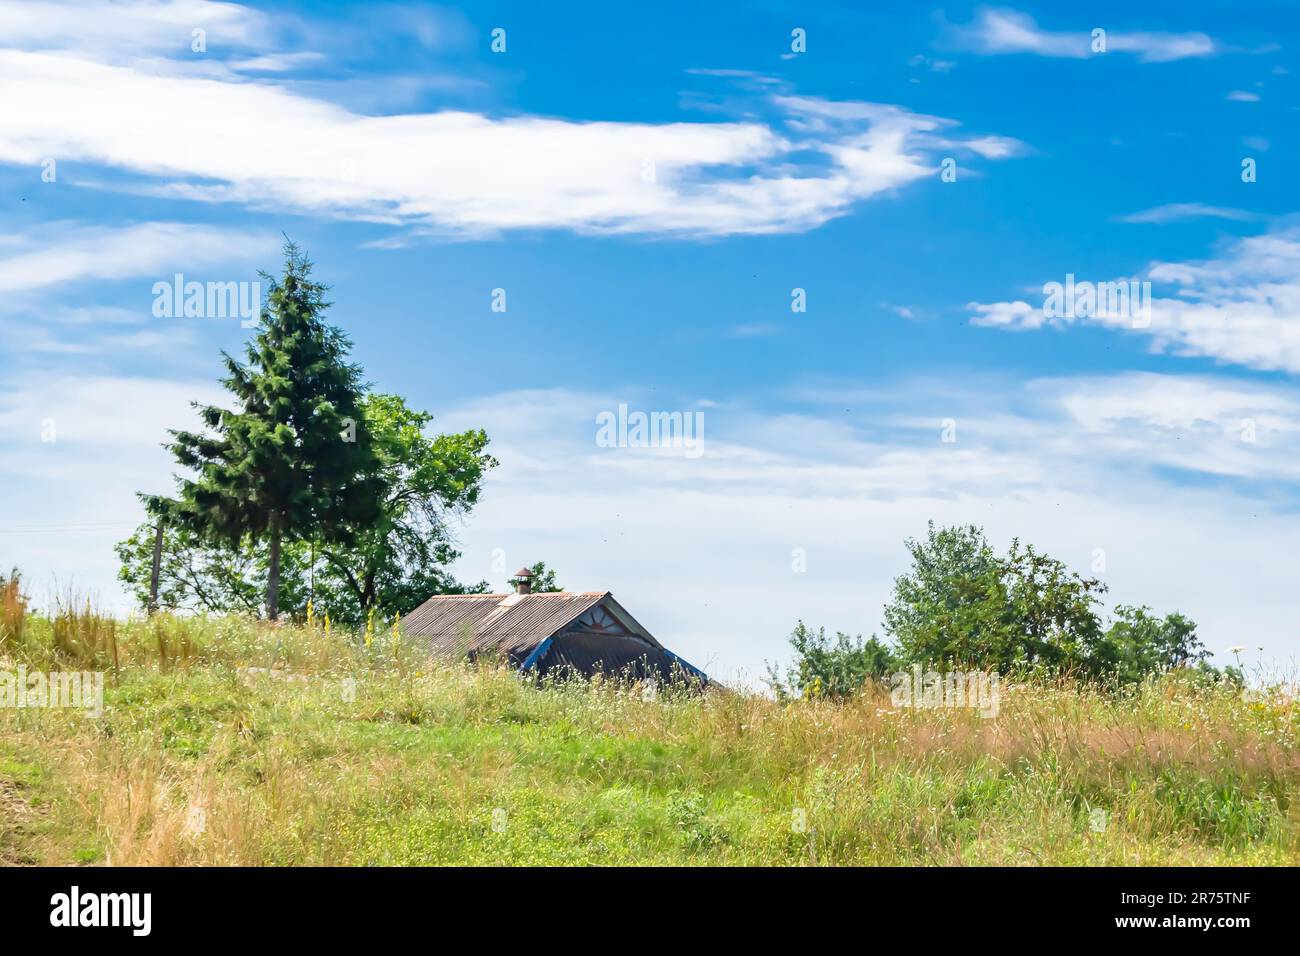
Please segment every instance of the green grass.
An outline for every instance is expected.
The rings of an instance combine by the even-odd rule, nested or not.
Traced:
[[[986,720],[971,710],[899,710],[878,690],[844,704],[812,699],[785,704],[744,692],[643,697],[641,689],[600,682],[538,686],[500,669],[432,664],[395,651],[389,639],[361,648],[343,634],[222,619],[60,623],[28,615],[21,637],[0,648],[0,669],[106,667],[105,713],[98,719],[70,710],[0,709],[0,862],[82,864],[653,864],[657,865],[1286,864],[1300,863],[1300,711],[1283,697],[1255,701],[1167,678],[1121,696],[1063,686],[1004,685],[999,716]],[[1098,808],[1106,817],[1100,832],[1089,823]]]

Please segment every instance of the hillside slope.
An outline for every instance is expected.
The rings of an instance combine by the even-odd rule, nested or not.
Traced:
[[[843,704],[815,700],[781,704],[758,695],[723,692],[700,697],[596,683],[538,687],[506,671],[412,660],[381,633],[369,648],[317,628],[271,627],[230,619],[111,622],[72,613],[59,622],[29,617],[24,637],[0,647],[0,669],[106,670],[105,713],[98,719],[72,709],[0,709],[0,862],[147,864],[1300,864],[1300,712],[1286,700],[1250,701],[1224,691],[1197,690],[1167,678],[1125,698],[1044,686],[1004,686],[999,716],[987,720],[971,709],[900,710],[883,691]]]

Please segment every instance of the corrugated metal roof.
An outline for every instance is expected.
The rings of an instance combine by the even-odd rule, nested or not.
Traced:
[[[434,596],[404,618],[402,624],[406,636],[435,652],[476,655],[485,652],[506,654],[513,658],[525,656],[544,640],[566,626],[583,613],[609,596],[609,592],[542,592],[529,594],[453,595]]]

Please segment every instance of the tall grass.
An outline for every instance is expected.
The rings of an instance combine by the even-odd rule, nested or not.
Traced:
[[[20,573],[14,568],[5,579],[0,579],[0,651],[13,650],[22,645],[27,611],[27,597],[22,593]]]
[[[844,702],[805,700],[781,703],[753,693],[652,693],[610,681],[528,683],[500,667],[432,663],[385,639],[368,647],[359,635],[222,618],[155,618],[108,622],[79,604],[75,613],[27,617],[27,659],[108,661],[107,709],[98,721],[72,711],[0,710],[0,787],[42,821],[16,837],[0,828],[0,859],[128,864],[690,863],[717,864],[1300,863],[1300,712],[1285,695],[1252,696],[1167,677],[1121,693],[1063,684],[1004,685],[999,716],[989,720],[967,709],[899,710],[881,688]]]
[[[112,669],[116,672],[120,665],[117,646],[117,622],[97,612],[92,606],[89,598],[79,601],[75,595],[69,594],[65,600],[59,602],[50,620],[49,632],[52,652],[60,664],[79,669],[93,670]]]

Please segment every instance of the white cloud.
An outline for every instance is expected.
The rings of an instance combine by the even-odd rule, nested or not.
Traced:
[[[1218,218],[1236,221],[1247,221],[1259,218],[1256,214],[1235,208],[1214,206],[1206,204],[1193,202],[1167,204],[1143,210],[1121,217],[1118,221],[1137,224],[1141,223],[1162,224],[1200,218]]]
[[[772,323],[752,323],[748,324],[738,324],[731,327],[728,333],[731,337],[740,339],[769,337],[780,333],[780,326]]]
[[[1038,382],[1034,387],[1045,397],[1050,397],[1069,421],[1068,434],[1094,453],[1211,475],[1290,480],[1300,479],[1300,392],[1231,379],[1135,373]]]
[[[140,2],[105,2],[98,0],[8,0],[0,8],[0,45],[36,50],[92,51],[101,56],[120,55],[136,58],[149,54],[184,56],[192,54],[193,30],[202,29],[212,50],[265,48],[272,40],[270,22],[264,14],[240,4],[202,0],[144,0]]]
[[[149,222],[120,227],[90,226],[58,221],[22,234],[0,235],[0,350],[8,355],[12,366],[41,354],[70,356],[104,352],[119,356],[151,353],[172,355],[196,339],[201,331],[196,319],[158,319],[153,316],[154,282],[172,283],[176,273],[183,273],[188,281],[259,282],[255,268],[274,257],[281,238],[266,232],[166,222]],[[120,284],[121,304],[104,304],[91,290],[96,282]],[[61,286],[73,287],[61,301],[51,302],[51,291],[62,292]]]
[[[1261,99],[1258,94],[1251,92],[1238,90],[1229,92],[1226,97],[1227,100],[1237,102],[1257,102]]]
[[[922,54],[916,54],[909,58],[908,65],[914,68],[923,67],[932,72],[941,73],[946,73],[952,70],[956,65],[955,61],[947,60],[932,59]]]
[[[1300,371],[1300,230],[1289,230],[1235,241],[1221,257],[1198,263],[1159,263],[1148,270],[1152,281],[1176,286],[1176,295],[1154,300],[1150,329],[1154,347],[1189,356],[1204,356],[1261,369]]]
[[[982,326],[1000,328],[1011,331],[1034,330],[1041,328],[1048,320],[1041,306],[1035,307],[1021,300],[982,304],[974,301],[967,304],[967,309],[973,313],[972,324]]]
[[[459,234],[531,228],[694,235],[779,232],[807,229],[848,212],[854,204],[929,176],[937,169],[936,150],[963,149],[993,160],[1014,154],[1019,144],[1000,136],[953,137],[953,121],[870,103],[834,103],[809,97],[772,96],[765,102],[779,112],[773,124],[586,122],[528,116],[497,118],[466,112],[369,116],[262,81],[228,82],[151,64],[117,65],[61,54],[4,50],[0,52],[0,162],[35,164],[48,156],[122,169],[157,180],[144,188],[172,198],[249,203],[382,221]]]
[[[324,54],[310,51],[287,54],[271,54],[233,61],[231,65],[232,69],[247,72],[286,72],[297,69],[306,64],[315,63],[324,59]]]
[[[1055,32],[1042,29],[1030,15],[1013,10],[1000,8],[981,8],[970,25],[952,28],[953,37],[959,45],[985,55],[1026,53],[1056,58],[1084,58],[1103,54],[1092,52],[1092,30],[1105,24],[1092,24],[1086,29],[1070,32]],[[1216,42],[1204,33],[1125,32],[1106,29],[1106,53],[1121,52],[1135,54],[1142,62],[1160,62],[1213,55],[1218,49]]]
[[[169,280],[176,269],[206,267],[215,263],[251,260],[277,248],[274,236],[246,231],[171,222],[148,222],[122,228],[58,226],[45,230],[32,249],[31,237],[20,237],[19,251],[0,259],[0,293],[22,293],[70,282],[92,280],[117,280],[141,277]]]
[[[1153,264],[1145,274],[1154,287],[1169,288],[1170,294],[1152,296],[1149,323],[1137,324],[1128,315],[1106,314],[1079,320],[1151,338],[1152,349],[1190,357],[1205,357],[1262,370],[1300,371],[1300,228],[1290,227],[1263,235],[1233,240],[1218,257],[1202,261]],[[1038,329],[1048,324],[1062,327],[1074,319],[1044,319],[1041,306],[1018,300],[988,303],[968,303],[973,323],[1008,329]]]
[[[51,450],[50,457],[66,449],[69,455],[83,453],[92,456],[122,452],[127,460],[132,449],[155,448],[168,438],[167,428],[192,427],[198,423],[188,404],[193,400],[221,402],[223,394],[213,382],[177,382],[142,378],[71,375],[30,374],[5,382],[0,391],[0,433],[11,452],[20,453],[42,452],[41,422],[48,418],[57,422],[57,448]]]

